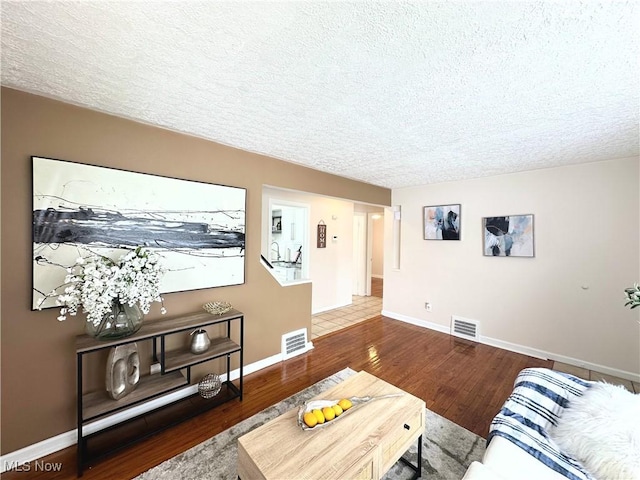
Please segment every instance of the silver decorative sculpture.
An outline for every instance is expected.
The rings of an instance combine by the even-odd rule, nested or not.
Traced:
[[[198,390],[200,394],[203,398],[208,399],[212,398],[220,392],[222,384],[220,377],[214,373],[209,373],[202,378],[198,385]]]
[[[191,332],[191,338],[190,351],[195,354],[199,354],[203,353],[207,351],[211,343],[207,333],[204,329],[198,329]]]
[[[106,369],[106,389],[109,396],[115,400],[122,398],[135,389],[140,377],[140,363],[138,351],[136,342],[113,347],[110,352],[108,357]]]

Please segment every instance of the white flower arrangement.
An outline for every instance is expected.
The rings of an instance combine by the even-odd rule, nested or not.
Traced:
[[[631,309],[635,308],[640,306],[640,284],[634,283],[633,287],[627,288],[625,290],[626,297],[627,301],[624,306],[630,306]]]
[[[94,326],[98,326],[105,314],[110,312],[114,300],[133,307],[136,303],[144,314],[148,313],[152,302],[157,301],[162,303],[161,313],[165,315],[166,311],[159,290],[160,279],[166,271],[160,262],[160,257],[142,247],[138,247],[122,256],[117,263],[107,257],[95,254],[77,259],[75,264],[67,269],[63,293],[58,295],[57,302],[61,309],[58,321],[65,321],[67,315],[75,316],[81,305],[87,316],[87,321],[92,322]]]

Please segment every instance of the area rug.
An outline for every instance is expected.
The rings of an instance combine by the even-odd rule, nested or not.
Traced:
[[[219,434],[141,474],[134,480],[190,480],[203,479],[232,480],[237,479],[237,439],[246,433],[290,410],[296,408],[309,398],[318,395],[352,375],[356,372],[347,368],[276,404],[241,422]],[[426,428],[423,437],[423,477],[432,480],[458,480],[462,478],[468,466],[472,461],[481,459],[485,449],[485,439],[426,409]],[[383,478],[387,480],[399,480],[411,478],[413,472],[401,462],[397,462]],[[415,464],[418,446],[414,444],[404,456]]]

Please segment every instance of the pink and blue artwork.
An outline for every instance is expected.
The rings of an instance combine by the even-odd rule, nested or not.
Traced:
[[[460,240],[460,212],[461,208],[460,204],[447,205],[427,206],[423,207],[424,215],[424,240]]]

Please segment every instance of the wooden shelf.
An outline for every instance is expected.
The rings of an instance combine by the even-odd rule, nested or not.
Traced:
[[[157,397],[170,392],[184,386],[188,385],[186,379],[178,371],[171,374],[163,375],[158,374],[141,377],[139,382],[131,393],[120,399],[114,400],[109,397],[106,391],[93,392],[83,395],[83,418],[85,422],[96,419],[98,417],[132,406],[148,399]]]
[[[115,346],[139,341],[170,334],[199,327],[203,327],[235,319],[240,317],[244,314],[234,309],[222,315],[214,315],[206,312],[189,314],[184,316],[164,318],[159,320],[151,321],[145,321],[139,331],[134,334],[122,339],[110,340],[99,340],[87,335],[81,335],[76,338],[76,352],[83,353],[108,348]]]
[[[187,350],[183,350],[169,351],[165,353],[165,367],[164,372],[171,372],[193,365],[205,362],[218,357],[237,352],[242,348],[236,343],[227,337],[211,338],[211,344],[208,350],[201,354],[194,354]]]

